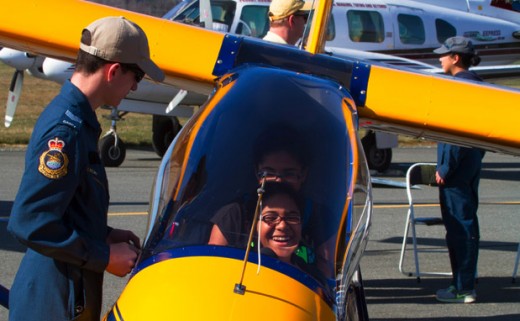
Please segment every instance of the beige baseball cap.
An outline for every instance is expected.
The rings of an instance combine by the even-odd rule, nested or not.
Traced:
[[[83,30],[82,42],[80,44],[80,49],[92,55],[107,61],[129,64],[135,64],[151,78],[156,81],[163,81],[165,77],[163,71],[150,59],[150,55],[147,37],[143,30],[135,23],[123,17],[104,17],[93,22]],[[87,31],[91,37],[84,35]]]
[[[290,16],[298,12],[305,13],[311,12],[312,4],[310,1],[294,0],[273,0],[270,5],[269,10],[269,18],[271,21],[280,20]]]

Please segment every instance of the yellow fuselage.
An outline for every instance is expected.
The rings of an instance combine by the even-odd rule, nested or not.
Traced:
[[[243,264],[241,260],[221,257],[201,256],[169,259],[153,264],[140,271],[130,280],[111,312],[117,320],[181,320],[185,321],[216,320],[234,320],[265,321],[267,316],[269,320],[289,320],[294,321],[335,320],[335,316],[331,308],[317,293],[298,281],[286,275],[262,265],[257,275],[257,264],[248,263],[243,282],[245,294],[234,293],[234,287],[240,280]]]

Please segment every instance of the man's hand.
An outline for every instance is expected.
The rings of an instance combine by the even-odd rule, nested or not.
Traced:
[[[118,243],[114,243],[110,244],[110,251],[109,262],[107,266],[106,271],[117,276],[123,277],[129,273],[135,265],[136,260],[139,252],[138,248],[131,244],[126,242],[122,242]]]
[[[141,248],[140,244],[140,240],[139,237],[135,235],[132,231],[126,230],[117,229],[113,229],[108,236],[106,240],[107,244],[112,245],[110,244],[119,243],[128,243],[133,245],[137,248],[139,249]]]
[[[444,185],[445,183],[444,179],[440,176],[438,170],[436,173],[436,181],[438,185]]]
[[[132,231],[117,229],[113,229],[107,237],[106,241],[110,248],[109,262],[106,271],[117,276],[123,277],[130,272],[135,265],[136,260],[140,251],[140,239]]]

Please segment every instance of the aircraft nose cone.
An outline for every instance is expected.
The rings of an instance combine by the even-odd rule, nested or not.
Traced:
[[[12,67],[18,70],[24,70],[29,68],[33,65],[35,61],[35,57],[31,56],[24,52],[4,47],[0,51],[0,59],[3,63]]]

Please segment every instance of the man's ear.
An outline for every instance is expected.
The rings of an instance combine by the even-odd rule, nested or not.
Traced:
[[[105,64],[104,67],[105,77],[107,81],[111,81],[116,76],[117,72],[120,72],[121,66],[119,63],[113,63],[111,64]]]
[[[294,23],[295,15],[290,15],[288,18],[288,22],[290,27],[293,27],[294,25]]]

